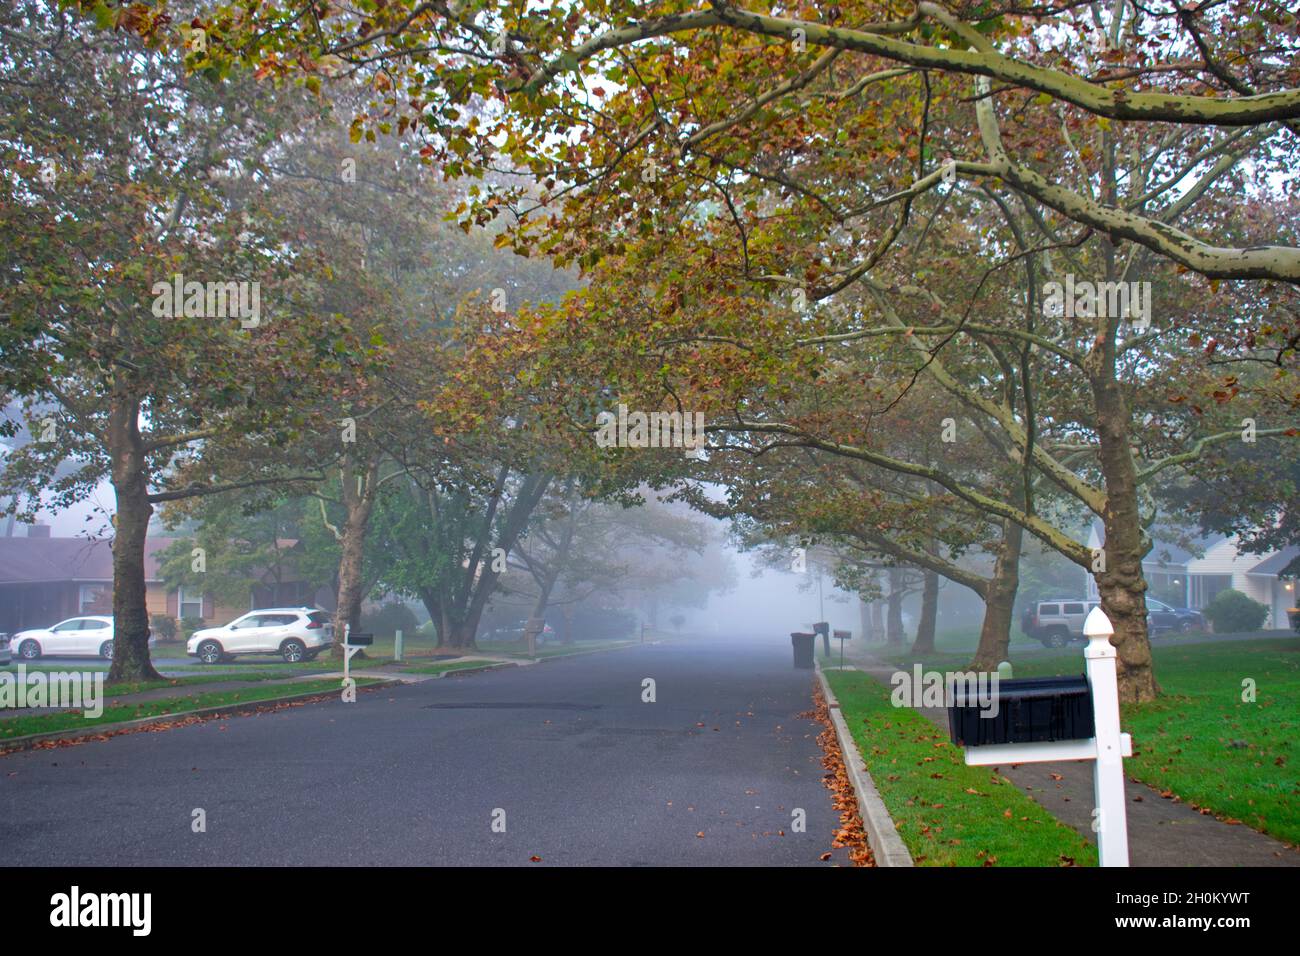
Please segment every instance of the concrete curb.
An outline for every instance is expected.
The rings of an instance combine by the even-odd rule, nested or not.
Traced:
[[[876,864],[881,867],[914,867],[914,861],[898,833],[863,760],[841,711],[840,706],[825,677],[819,661],[816,666],[816,674],[829,711],[851,783],[855,791],[859,809]]]
[[[81,729],[32,734],[0,741],[0,756],[33,749],[35,745],[46,741],[71,740],[126,733],[195,716],[237,715],[258,710],[262,706],[333,697],[337,691],[318,690],[311,692],[176,712],[107,724],[97,724]],[[358,691],[378,689],[388,686],[400,686],[401,682],[389,679],[358,687]]]

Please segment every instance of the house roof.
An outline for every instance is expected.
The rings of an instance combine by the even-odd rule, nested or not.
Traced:
[[[1188,542],[1195,551],[1169,540],[1165,535],[1172,537],[1177,533],[1167,528],[1157,526],[1151,530],[1153,541],[1153,547],[1143,560],[1143,565],[1154,569],[1169,570],[1185,570],[1188,563],[1196,560],[1212,547],[1225,539],[1224,535],[1219,534],[1205,535],[1191,535]],[[1092,519],[1090,546],[1098,546],[1105,538],[1104,527],[1099,519]]]
[[[1263,575],[1279,575],[1286,571],[1289,565],[1296,563],[1299,567],[1291,570],[1291,574],[1300,573],[1300,546],[1290,546],[1264,559],[1250,569],[1247,573]]]
[[[92,583],[111,583],[113,579],[111,540],[107,539],[0,537],[0,584],[77,582]],[[159,563],[157,555],[177,539],[168,537],[149,537],[146,542],[145,577],[147,582],[159,581]]]

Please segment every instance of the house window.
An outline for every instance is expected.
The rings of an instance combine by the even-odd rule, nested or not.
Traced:
[[[109,588],[103,585],[81,585],[79,589],[78,604],[78,615],[111,612],[111,594]]]
[[[1159,571],[1146,571],[1145,575],[1148,585],[1148,591],[1149,595],[1172,607],[1184,607],[1187,599],[1186,573]]]
[[[1232,575],[1206,575],[1193,575],[1192,580],[1192,607],[1197,608],[1203,608],[1209,605],[1219,592],[1232,588]]]
[[[187,592],[183,587],[178,588],[177,599],[178,615],[181,619],[190,618],[201,619],[203,615],[202,593]]]

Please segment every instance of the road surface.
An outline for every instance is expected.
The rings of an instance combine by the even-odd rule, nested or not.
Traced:
[[[670,642],[359,693],[357,704],[330,701],[157,732],[136,733],[73,747],[0,756],[0,865],[821,865],[839,821],[823,778],[817,723],[798,716],[811,708],[812,673],[792,670],[788,640]],[[654,679],[655,703],[642,702],[645,678]],[[204,811],[207,832],[192,832],[197,809]],[[806,832],[796,832],[796,809],[806,814]],[[847,862],[846,851],[836,850],[830,862]]]

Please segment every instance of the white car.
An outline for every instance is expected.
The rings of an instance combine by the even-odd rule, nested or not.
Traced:
[[[112,616],[83,616],[65,620],[47,629],[31,629],[18,632],[11,637],[9,643],[11,653],[22,661],[33,661],[43,657],[99,657],[112,660],[114,645],[114,625]],[[156,644],[152,635],[148,640],[151,648]]]
[[[333,643],[333,628],[330,613],[317,609],[303,607],[299,608],[274,608],[251,611],[227,625],[199,630],[193,633],[187,643],[187,654],[207,664],[213,664],[244,654],[279,654],[288,663],[311,660]]]

